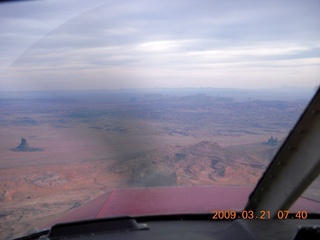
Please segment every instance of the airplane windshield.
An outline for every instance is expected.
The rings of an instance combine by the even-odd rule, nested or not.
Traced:
[[[50,1],[26,1],[0,4],[0,72],[0,238],[11,238],[39,228],[46,222],[57,218],[106,193],[111,194],[114,189],[131,189],[130,195],[117,195],[122,202],[129,197],[135,202],[134,194],[143,189],[157,189],[172,194],[183,189],[215,187],[219,191],[221,202],[226,202],[225,209],[243,209],[245,201],[312,97],[319,83],[320,61],[319,1],[193,1],[152,1],[148,0],[122,1]],[[319,179],[304,196],[319,203]],[[243,200],[226,201],[230,188],[239,190],[236,196]],[[123,208],[121,214],[146,214],[142,206],[141,211]],[[167,213],[177,213],[173,206]]]

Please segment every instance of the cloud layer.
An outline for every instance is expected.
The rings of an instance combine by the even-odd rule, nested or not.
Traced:
[[[219,87],[252,88],[290,86],[304,86],[313,87],[320,84],[320,2],[316,0],[304,1],[223,1],[197,1],[193,0],[165,1],[133,0],[135,1],[95,1],[89,4],[84,1],[81,6],[78,1],[43,1],[40,5],[35,2],[19,4],[4,4],[6,9],[0,20],[5,23],[0,40],[3,56],[0,62],[2,69],[9,67],[8,71],[4,71],[0,80],[0,88],[12,90],[56,89],[138,88],[163,87]]]

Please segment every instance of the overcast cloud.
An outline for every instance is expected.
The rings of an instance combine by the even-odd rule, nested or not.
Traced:
[[[245,88],[279,87],[283,86],[314,87],[320,84],[320,0],[256,1],[217,1],[211,0],[195,1],[152,1],[148,0],[116,1],[59,1],[33,1],[0,5],[0,49],[1,53],[0,64],[1,69],[0,86],[3,90],[70,89],[137,88],[164,87],[222,87]]]

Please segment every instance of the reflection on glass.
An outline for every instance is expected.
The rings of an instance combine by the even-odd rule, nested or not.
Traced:
[[[122,1],[83,3],[78,5],[48,1],[28,1],[18,4],[4,4],[0,12],[0,18],[3,22],[0,48],[2,53],[0,87],[0,237],[9,238],[42,226],[44,222],[51,220],[112,189],[161,187],[202,186],[226,186],[243,187],[252,190],[307,104],[318,82],[319,56],[318,12],[312,3],[278,4],[277,8],[271,3],[234,2],[226,3],[211,1]],[[318,179],[303,196],[319,201]]]

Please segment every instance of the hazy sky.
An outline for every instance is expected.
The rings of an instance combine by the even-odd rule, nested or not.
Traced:
[[[8,3],[0,4],[0,90],[83,89],[177,87],[208,87],[255,88],[288,86],[297,87],[316,87],[320,82],[320,0],[281,0],[255,1],[175,0],[165,0],[153,1],[149,0],[109,1],[51,0],[47,1],[27,1],[20,3]]]

